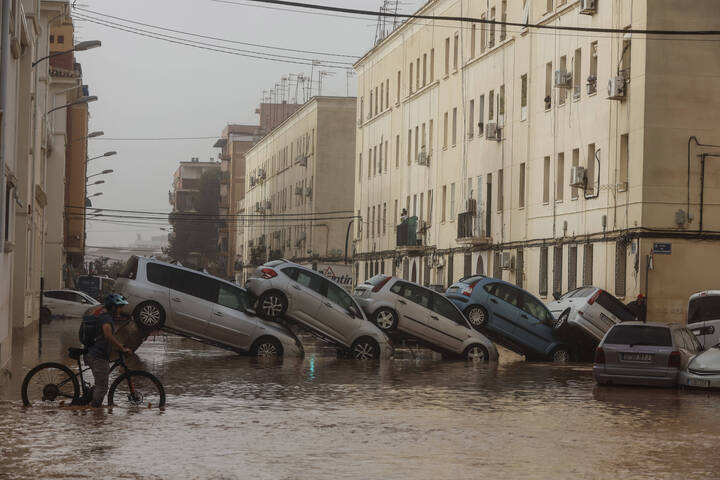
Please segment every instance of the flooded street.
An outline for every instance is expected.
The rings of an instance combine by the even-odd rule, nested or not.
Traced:
[[[175,337],[162,337],[146,342],[138,352],[142,367],[157,375],[165,385],[168,405],[165,411],[90,410],[23,408],[18,394],[24,373],[40,361],[61,359],[70,364],[62,350],[77,343],[77,320],[55,321],[43,327],[42,355],[38,357],[38,338],[30,334],[15,344],[23,353],[0,392],[0,478],[141,478],[276,479],[399,478],[428,479],[451,478],[597,479],[604,478],[659,479],[717,478],[720,461],[716,453],[720,442],[720,394],[652,389],[595,387],[589,365],[530,364],[502,349],[498,365],[475,365],[460,361],[442,361],[426,354],[421,360],[401,351],[399,359],[370,363],[335,358],[329,351],[309,349],[305,358],[265,363]]]

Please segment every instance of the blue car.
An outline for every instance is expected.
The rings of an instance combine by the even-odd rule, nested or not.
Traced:
[[[551,360],[555,362],[565,362],[576,360],[579,352],[573,342],[553,329],[553,316],[543,302],[528,292],[510,283],[497,279],[478,275],[465,278],[455,283],[446,291],[446,295],[465,315],[472,326],[488,336],[495,342],[532,360]]]

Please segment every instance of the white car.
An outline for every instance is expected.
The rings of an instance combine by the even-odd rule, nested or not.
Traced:
[[[282,325],[261,320],[249,307],[249,301],[246,291],[233,283],[187,268],[148,258],[132,256],[114,284],[115,290],[126,298],[135,321],[145,331],[162,329],[223,348],[265,357],[278,356],[303,355],[303,348],[296,336]]]
[[[720,345],[715,345],[700,353],[693,358],[689,363],[687,369],[680,372],[679,380],[679,384],[683,386],[698,388],[720,388]],[[700,346],[698,341],[698,347]]]
[[[43,292],[43,307],[47,308],[53,316],[72,317],[82,317],[88,309],[99,304],[99,302],[84,292],[66,289],[60,290],[48,290]]]
[[[720,290],[709,290],[707,291],[699,292],[692,295],[689,300],[687,326],[696,336],[704,348],[719,344],[720,342]]]
[[[602,289],[592,286],[584,286],[568,292],[561,296],[556,296],[556,300],[546,305],[555,319],[554,326],[557,331],[568,327],[573,328],[597,342],[601,341],[609,329],[614,325],[623,322],[637,320],[632,312],[621,302],[615,297]]]

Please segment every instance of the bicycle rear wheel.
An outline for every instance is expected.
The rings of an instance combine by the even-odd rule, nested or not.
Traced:
[[[23,381],[21,389],[22,400],[25,406],[38,405],[55,406],[68,405],[78,400],[80,389],[76,375],[66,366],[59,363],[49,362],[38,365],[28,372]]]
[[[142,371],[127,371],[117,377],[110,387],[108,395],[108,405],[129,408],[160,408],[165,406],[165,395],[164,388],[160,381],[153,375],[148,372]]]

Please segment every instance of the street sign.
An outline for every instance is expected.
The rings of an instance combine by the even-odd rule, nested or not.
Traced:
[[[654,243],[653,246],[653,254],[656,254],[671,255],[672,251],[672,244],[670,243]]]

